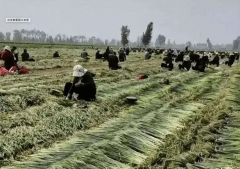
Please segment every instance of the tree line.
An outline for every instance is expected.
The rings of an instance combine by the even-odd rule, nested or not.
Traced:
[[[120,46],[121,44],[121,42],[120,41],[116,39],[112,39],[111,41],[105,40],[103,40],[94,36],[90,37],[91,38],[86,38],[86,36],[82,35],[68,36],[64,34],[57,34],[55,37],[51,35],[49,35],[43,31],[37,30],[36,29],[30,30],[23,29],[19,30],[15,29],[12,33],[10,32],[5,32],[7,33],[0,32],[0,42],[6,42],[10,41],[21,42],[30,42],[35,43],[33,42],[40,43],[57,43],[78,44],[82,44],[99,45],[103,45]]]
[[[121,40],[113,39],[110,41],[101,39],[94,36],[87,38],[83,35],[68,36],[64,34],[58,34],[55,36],[49,35],[43,31],[37,30],[36,29],[30,30],[23,29],[19,30],[15,29],[13,33],[9,32],[4,33],[0,31],[0,42],[8,41],[23,42],[27,42],[52,43],[82,44],[91,45],[96,45],[119,46],[124,46],[140,47],[145,46],[154,47],[181,48],[185,46],[189,46],[189,48],[198,48],[197,44],[194,44],[188,41],[184,44],[176,44],[174,40],[172,44],[169,38],[166,44],[166,36],[159,34],[156,39],[154,44],[151,42],[152,38],[153,22],[150,22],[147,26],[146,32],[143,32],[142,36],[138,36],[136,40],[132,42],[128,39],[130,34],[130,30],[127,25],[121,27]],[[240,49],[240,35],[233,41],[232,48],[234,51]],[[207,38],[206,43],[202,46],[206,45],[207,49],[212,49],[213,46],[209,38]]]

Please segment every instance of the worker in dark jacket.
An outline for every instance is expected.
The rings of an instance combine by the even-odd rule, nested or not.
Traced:
[[[232,53],[230,53],[229,60],[224,63],[226,64],[230,67],[231,67],[235,60],[235,55]]]
[[[163,60],[165,63],[161,63],[161,67],[164,67],[169,69],[170,72],[173,68],[172,58],[170,52],[169,54],[167,50],[163,52],[164,57]]]
[[[116,52],[113,53],[115,54],[110,54],[109,57],[108,61],[109,65],[109,69],[113,70],[117,70],[122,68],[118,65],[118,63],[119,61],[117,55],[116,57]]]
[[[238,63],[239,59],[239,53],[237,52],[235,52],[235,59]]]
[[[4,67],[8,70],[10,70],[12,66],[13,66],[17,65],[15,63],[14,57],[11,51],[11,48],[9,46],[5,46],[4,50],[1,55],[1,59],[4,60]]]
[[[25,61],[36,61],[34,59],[30,58],[29,53],[28,54],[27,49],[24,49],[24,53],[21,54],[23,63]]]
[[[120,48],[119,52],[118,50],[119,57],[119,61],[122,62],[126,61],[126,54],[124,50],[122,49],[124,48]]]
[[[216,65],[218,67],[219,66],[219,62],[220,58],[219,59],[218,53],[216,54],[214,54],[214,56],[213,60],[208,63],[211,65]]]
[[[191,67],[191,63],[190,56],[186,53],[184,56],[183,60],[183,64],[179,64],[179,69],[187,69],[189,72],[189,70]]]
[[[59,54],[57,50],[53,55],[53,58],[57,58],[61,56]]]
[[[73,97],[78,100],[82,99],[83,100],[88,101],[92,101],[96,99],[96,86],[91,72],[90,72],[86,69],[84,69],[81,65],[77,65],[72,69],[74,70],[73,74],[74,78],[73,83],[69,82],[66,83],[65,86],[63,94],[66,96],[66,100],[68,100],[72,98]]]
[[[203,58],[199,58],[199,59],[200,60],[196,61],[196,65],[191,67],[193,68],[191,69],[201,72],[205,72],[206,64],[206,63]]]
[[[130,52],[130,48],[128,46],[126,49],[126,55],[128,56]]]
[[[100,53],[100,49],[98,49],[95,55],[95,59],[102,59],[103,55],[101,54]]]
[[[103,54],[104,60],[108,60],[109,54],[110,54],[110,50],[109,47],[107,47],[105,53]]]
[[[87,52],[86,53],[86,49],[83,49],[83,52],[81,53],[81,57],[85,59],[90,59],[86,56],[89,56]]]

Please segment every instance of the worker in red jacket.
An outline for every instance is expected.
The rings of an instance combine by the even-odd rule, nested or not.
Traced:
[[[1,54],[1,59],[4,60],[4,66],[7,70],[11,69],[12,66],[15,66],[15,63],[13,54],[11,52],[11,48],[9,46],[5,46],[4,50]]]

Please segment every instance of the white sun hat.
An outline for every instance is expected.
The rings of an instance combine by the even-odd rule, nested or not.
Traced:
[[[5,46],[4,49],[5,50],[11,51],[11,48],[9,46]]]
[[[189,55],[184,55],[184,59],[182,60],[186,61],[189,61],[190,59]]]
[[[73,75],[75,77],[82,77],[87,71],[87,69],[85,69],[80,65],[75,65],[73,69],[74,70]]]
[[[168,52],[166,49],[163,53],[163,55],[167,56]]]

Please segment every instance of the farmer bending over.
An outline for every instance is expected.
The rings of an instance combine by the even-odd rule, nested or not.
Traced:
[[[166,49],[166,51],[165,50],[163,54],[165,57],[164,56],[163,61],[165,61],[165,63],[161,63],[161,67],[164,67],[169,69],[170,72],[173,68],[173,66],[171,54],[170,55]]]
[[[1,59],[4,60],[4,67],[8,70],[10,70],[12,66],[15,66],[15,63],[13,54],[11,52],[11,48],[9,46],[5,46],[4,50],[1,54]]]
[[[85,59],[90,59],[86,57],[89,56],[87,52],[86,52],[84,48],[82,54],[81,52],[81,57]]]
[[[114,70],[122,69],[120,68],[122,67],[118,65],[118,63],[119,61],[117,55],[116,57],[116,52],[113,53],[115,54],[110,54],[109,57],[108,61],[109,65],[109,69]]]
[[[53,55],[53,58],[57,58],[61,56],[59,54],[57,50]]]
[[[100,53],[100,49],[98,49],[95,55],[95,59],[102,59],[103,55],[101,54]]]
[[[119,51],[118,52],[119,56],[119,60],[120,62],[124,62],[126,59],[126,54],[124,50],[122,50],[124,49],[120,47]]]
[[[77,100],[81,99],[87,101],[92,101],[96,99],[96,87],[95,83],[93,79],[92,73],[85,69],[80,65],[76,65],[73,69],[74,70],[73,74],[74,78],[73,83],[69,82],[66,83],[64,89],[63,95],[66,96],[66,100],[68,100],[72,98],[73,94],[75,95]]]

